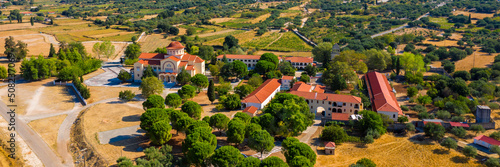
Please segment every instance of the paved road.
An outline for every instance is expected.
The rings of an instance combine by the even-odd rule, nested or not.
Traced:
[[[35,131],[31,129],[23,119],[19,119],[19,115],[16,115],[16,123],[15,127],[16,129],[16,133],[23,138],[26,143],[32,150],[42,162],[46,167],[60,167],[65,166],[62,161],[51,149],[44,141]],[[10,110],[3,101],[0,101],[0,115],[6,120],[10,120],[10,116],[6,113],[10,111]]]

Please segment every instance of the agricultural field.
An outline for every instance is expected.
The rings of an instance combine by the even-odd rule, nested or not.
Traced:
[[[449,23],[446,17],[429,17],[429,21],[432,22],[437,23],[441,25],[440,28],[441,29],[448,29],[454,26],[454,24],[453,23]]]
[[[252,20],[243,18],[236,18],[238,19],[234,19],[226,22],[217,23],[220,25],[231,28],[243,28],[244,26],[253,25]]]
[[[40,55],[44,56],[48,56],[51,42],[57,50],[58,42],[53,35],[41,34],[39,32],[27,30],[13,30],[11,31],[0,31],[0,44],[0,53],[3,53],[5,50],[4,46],[5,44],[4,40],[10,36],[14,37],[14,40],[17,41],[19,40],[23,42],[28,44],[28,56],[36,56]]]
[[[151,52],[155,50],[160,47],[164,47],[168,46],[169,43],[173,41],[169,38],[164,38],[162,34],[153,34],[144,36],[143,37],[140,41],[137,42],[141,45],[141,51],[144,52]]]
[[[384,135],[371,144],[367,144],[366,148],[349,143],[344,143],[336,147],[335,155],[324,155],[323,150],[318,149],[317,161],[315,166],[330,167],[348,166],[355,163],[362,158],[367,158],[372,160],[378,166],[400,166],[401,164],[405,164],[405,166],[413,166],[417,167],[424,166],[482,166],[475,161],[475,159],[468,160],[464,155],[452,149],[447,153],[447,149],[434,142],[428,141],[419,142],[410,140],[409,137],[397,137],[390,135]]]
[[[47,27],[34,29],[34,30],[45,33],[54,35],[58,41],[72,42],[79,41],[79,42],[86,41],[101,40],[120,41],[130,41],[132,36],[137,35],[133,32],[130,32],[122,30],[114,29],[107,29],[104,27],[91,24],[74,24],[79,22],[73,22],[73,24]]]
[[[265,48],[263,48],[267,50],[278,51],[311,51],[312,47],[306,43],[295,34],[292,32],[285,32],[282,37],[278,39],[273,43]]]
[[[236,39],[238,39],[240,44],[243,44],[249,41],[254,40],[257,36],[255,31],[247,31],[245,32],[233,35]],[[204,42],[203,44],[206,45],[218,46],[222,46],[224,41],[224,37],[223,37],[221,38],[220,38]]]
[[[279,37],[283,35],[283,34],[277,32],[274,32],[270,33],[266,33],[264,34],[260,37],[254,40],[252,40],[241,45],[247,47],[251,47],[256,48],[256,47],[260,48],[264,48],[266,47],[274,41]]]
[[[202,41],[209,41],[220,38],[225,38],[226,36],[239,34],[247,31],[242,30],[226,29],[228,30],[216,31],[216,32],[201,34],[197,36],[201,38],[199,39]]]

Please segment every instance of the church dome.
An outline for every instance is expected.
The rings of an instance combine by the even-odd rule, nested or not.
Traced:
[[[174,50],[181,49],[185,48],[180,42],[176,41],[172,42],[165,48],[168,50]]]

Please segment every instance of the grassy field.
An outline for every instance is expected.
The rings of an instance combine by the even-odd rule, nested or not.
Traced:
[[[57,154],[57,141],[58,131],[60,126],[66,117],[66,115],[58,115],[60,116],[56,116],[48,118],[33,121],[28,124],[28,125],[40,135],[47,144],[48,146],[52,148],[55,153]]]
[[[220,38],[224,38],[229,35],[234,35],[242,33],[247,31],[241,30],[234,30],[228,29],[230,30],[224,30],[216,32],[205,34],[199,34],[200,40],[205,41],[209,41]]]
[[[259,38],[255,40],[252,40],[241,45],[247,47],[251,47],[255,48],[256,47],[263,48],[265,47],[276,39],[280,36],[280,33],[275,32],[271,33],[267,33],[263,35]]]
[[[429,17],[429,19],[432,23],[433,22],[437,23],[441,25],[440,29],[448,29],[454,26],[454,24],[453,23],[449,23],[447,19],[448,18],[442,17],[437,17],[439,18],[433,17]]]
[[[256,36],[256,32],[254,31],[247,31],[245,32],[233,35],[234,37],[238,39],[240,44],[246,43],[246,42],[257,39]],[[220,38],[208,41],[203,43],[203,45],[210,45],[214,46],[215,45],[222,46],[224,41],[224,37],[223,37],[221,38]]]
[[[306,43],[295,34],[292,32],[286,32],[280,39],[273,43],[269,46],[265,48],[266,50],[281,51],[311,51],[312,47]]]
[[[247,25],[251,25],[252,24],[252,20],[249,19],[239,18],[237,19],[236,19],[225,22],[217,23],[220,25],[225,26],[231,28],[242,28]]]
[[[139,42],[139,43],[141,46],[141,51],[144,52],[150,52],[155,50],[160,47],[164,47],[168,46],[169,43],[172,42],[169,38],[163,38],[163,35],[159,34],[151,34],[153,35],[148,35],[143,37]]]
[[[87,41],[100,40],[123,41],[130,41],[131,37],[135,35],[135,33],[122,30],[114,29],[107,29],[103,27],[90,24],[71,24],[67,25],[54,26],[34,29],[37,31],[42,32],[49,34],[55,35],[58,41],[72,42],[77,41]],[[68,22],[79,23],[74,21],[70,21]]]
[[[318,150],[317,163],[314,165],[320,167],[333,167],[348,166],[363,158],[368,158],[375,162],[376,166],[407,166],[411,167],[432,166],[482,166],[475,161],[475,159],[467,160],[464,155],[452,149],[448,154],[447,149],[434,142],[416,142],[412,141],[407,137],[395,137],[392,135],[384,135],[380,138],[375,140],[375,142],[367,145],[367,148],[356,146],[356,144],[346,143],[336,146],[335,155],[325,155],[323,150]]]

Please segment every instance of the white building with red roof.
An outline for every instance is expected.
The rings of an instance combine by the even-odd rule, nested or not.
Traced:
[[[311,57],[285,57],[284,60],[290,62],[293,67],[297,69],[306,69],[304,68],[308,65],[315,66],[315,64],[313,62],[313,58]]]
[[[238,60],[239,60],[246,64],[249,69],[253,69],[256,65],[261,56],[259,55],[237,55],[225,54],[226,57],[229,63]],[[316,66],[313,62],[313,58],[309,57],[287,57],[283,58],[283,60],[280,56],[279,59],[281,62],[282,60],[290,62],[293,67],[297,69],[304,69],[307,65],[311,65]],[[216,57],[218,61],[222,61],[224,55],[220,55]]]
[[[499,146],[500,145],[500,141],[497,140],[490,137],[483,135],[481,135],[474,138],[474,144],[480,145],[487,148],[491,148],[489,147],[493,145]]]
[[[372,105],[372,110],[378,113],[383,114],[389,116],[392,120],[397,121],[398,116],[404,116],[404,115],[397,101],[395,94],[392,89],[385,75],[377,72],[370,72],[365,74],[365,78],[367,85],[369,95]]]
[[[274,97],[276,93],[280,91],[281,85],[278,79],[268,79],[250,94],[248,96],[241,100],[242,105],[242,108],[246,108],[252,106],[256,107],[257,109],[261,109],[270,102],[273,97]]]
[[[303,97],[304,97],[308,105],[311,112],[317,114],[318,108],[322,108],[325,112],[321,113],[324,117],[329,119],[332,118],[332,113],[345,113],[350,115],[354,114],[358,114],[359,111],[363,110],[363,106],[361,98],[356,96],[339,94],[323,93],[314,92],[298,91],[291,91],[288,93]]]
[[[258,108],[253,106],[248,106],[250,107],[246,107],[242,112],[247,114],[252,117],[256,116],[258,112]]]
[[[158,74],[159,79],[165,82],[176,82],[175,79],[177,75],[183,68],[189,73],[193,76],[196,74],[205,74],[205,65],[204,60],[197,56],[188,54],[184,52],[184,46],[180,42],[174,41],[169,44],[166,48],[167,50],[167,54],[157,53],[143,53],[138,57],[139,61],[134,64],[134,81],[140,81],[143,73],[147,66],[151,66],[153,70]]]
[[[295,80],[295,76],[289,76],[283,75],[280,81],[281,85],[281,90],[290,90],[291,86],[292,86],[291,83],[294,78]]]

